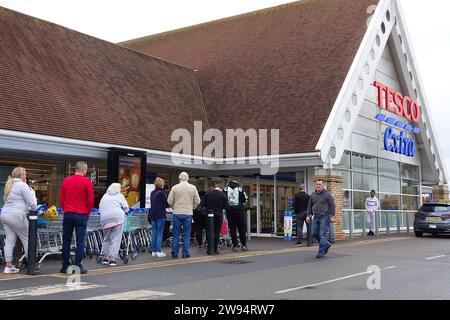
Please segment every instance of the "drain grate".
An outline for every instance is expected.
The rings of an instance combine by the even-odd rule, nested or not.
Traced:
[[[227,264],[240,265],[245,264],[254,263],[254,261],[250,261],[239,259],[228,259],[226,260],[222,260],[218,261],[218,263]]]

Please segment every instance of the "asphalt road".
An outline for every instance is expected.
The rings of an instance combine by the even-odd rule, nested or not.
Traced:
[[[335,245],[324,259],[315,259],[317,248],[295,248],[289,243],[284,243],[278,240],[276,245],[268,246],[267,251],[260,248],[254,251],[233,253],[225,248],[220,256],[209,257],[198,254],[194,258],[183,260],[162,259],[156,262],[147,257],[126,266],[120,265],[115,268],[96,266],[97,269],[81,277],[81,284],[74,286],[67,286],[67,276],[56,274],[57,266],[41,276],[30,277],[22,274],[15,276],[1,276],[0,281],[0,300],[15,299],[118,299],[237,300],[270,300],[365,299],[373,300],[384,299],[450,299],[450,237],[425,237],[420,239],[412,237],[402,237],[365,241],[343,242]],[[377,266],[374,272],[367,269],[371,266]]]

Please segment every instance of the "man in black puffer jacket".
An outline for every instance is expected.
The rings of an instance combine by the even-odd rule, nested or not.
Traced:
[[[247,244],[247,229],[245,216],[244,211],[244,205],[248,199],[247,195],[237,181],[232,180],[229,184],[224,190],[228,199],[227,218],[229,225],[233,246],[233,251],[238,251],[238,247],[237,234],[236,229],[238,230],[240,239],[242,246],[242,251],[248,251]]]

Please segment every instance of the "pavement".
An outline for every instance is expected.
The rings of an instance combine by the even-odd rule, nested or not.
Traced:
[[[450,284],[447,279],[450,269],[450,237],[431,237],[417,238],[410,236],[395,236],[379,238],[357,239],[336,243],[325,258],[316,260],[317,247],[303,248],[293,247],[294,243],[272,238],[253,238],[249,245],[249,252],[234,252],[225,247],[218,256],[207,256],[205,251],[192,246],[190,259],[171,259],[170,254],[165,258],[154,258],[148,253],[140,253],[137,259],[126,265],[119,263],[117,267],[103,266],[88,258],[84,263],[90,273],[79,278],[58,273],[61,261],[46,260],[39,275],[29,276],[23,273],[15,275],[0,275],[0,299],[53,299],[58,300],[83,299],[106,300],[147,300],[151,299],[170,300],[267,300],[368,299],[372,300],[421,299],[450,299]],[[165,248],[166,253],[170,253],[170,248]]]

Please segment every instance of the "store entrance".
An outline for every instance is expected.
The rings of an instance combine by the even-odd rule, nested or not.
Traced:
[[[28,184],[35,190],[37,201],[40,204],[46,204],[47,206],[58,205],[58,193],[63,177],[61,174],[63,173],[63,165],[49,163],[43,162],[39,163],[23,161],[14,161],[0,159],[0,191],[2,196],[0,202],[0,207],[3,206],[3,194],[4,186],[8,177],[16,166],[21,166],[25,168],[27,172]]]

